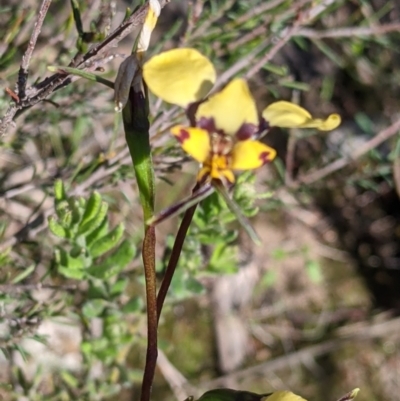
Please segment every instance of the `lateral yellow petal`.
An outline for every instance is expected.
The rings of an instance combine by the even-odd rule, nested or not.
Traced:
[[[258,141],[247,140],[245,141],[239,141],[234,147],[231,154],[232,154],[231,168],[234,170],[248,170],[255,169],[263,165],[268,162],[270,162],[275,158],[276,154],[276,150]]]
[[[185,107],[191,103],[202,99],[206,96],[214,84],[216,77],[216,72],[211,62],[204,56],[195,49],[187,48],[180,48],[167,51],[153,57],[143,65],[143,77],[150,90],[157,96],[169,103]]]
[[[261,400],[263,401],[306,401],[305,399],[291,392],[287,391],[277,391],[266,397]]]
[[[210,138],[208,132],[204,130],[199,128],[189,127],[179,125],[175,126],[171,129],[171,133],[177,138],[181,145],[184,151],[196,160],[202,164],[207,159],[210,154],[211,149],[210,144]]]
[[[248,123],[258,125],[258,117],[256,105],[245,80],[239,79],[235,79],[228,84],[222,91],[212,96],[205,102],[200,105],[196,114],[197,121],[202,117],[209,118],[214,118],[216,128],[222,130],[227,134],[234,135],[244,123]]]
[[[272,126],[287,128],[316,128],[319,130],[325,131],[335,129],[341,122],[341,117],[337,114],[331,114],[325,119],[314,119],[307,110],[293,103],[285,101],[279,101],[271,104],[263,111],[262,115],[267,122]]]

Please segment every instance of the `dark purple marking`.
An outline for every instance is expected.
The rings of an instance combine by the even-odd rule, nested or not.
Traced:
[[[251,138],[256,134],[258,130],[257,126],[251,123],[243,123],[235,135],[237,139],[237,140],[242,141],[247,140]]]
[[[217,129],[215,125],[215,122],[213,117],[200,117],[200,118],[197,122],[197,127],[201,128],[207,131],[211,134],[217,131]]]
[[[259,155],[259,159],[261,160],[263,164],[265,164],[271,161],[270,154],[270,152],[266,151],[264,152],[263,152]]]
[[[271,127],[268,121],[267,121],[262,117],[261,117],[259,122],[259,126],[257,132],[255,133],[259,136],[263,133],[268,131],[272,128]]]
[[[177,135],[176,136],[177,139],[182,145],[184,141],[190,138],[190,133],[186,130],[182,128],[181,128],[179,134]]]

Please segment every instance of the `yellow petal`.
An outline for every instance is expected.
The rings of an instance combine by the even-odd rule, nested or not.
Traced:
[[[139,52],[143,52],[147,50],[149,45],[152,32],[154,29],[161,11],[160,3],[156,0],[149,0],[149,5],[148,10],[139,38],[137,50]]]
[[[341,122],[341,117],[337,114],[330,114],[325,120],[321,119],[313,119],[310,113],[302,107],[287,101],[278,101],[270,105],[263,111],[262,115],[269,124],[271,126],[286,128],[316,128],[323,131],[335,129]]]
[[[214,118],[215,125],[217,129],[221,129],[227,134],[235,134],[244,123],[248,123],[258,125],[258,117],[255,102],[245,81],[241,79],[235,79],[228,84],[222,91],[212,96],[205,102],[200,105],[196,114],[196,119],[200,120],[201,117],[210,118]]]
[[[209,155],[211,150],[210,145],[210,138],[208,132],[202,129],[198,128],[189,127],[181,126],[176,126],[171,129],[171,133],[177,138],[181,145],[184,151],[194,158],[196,160],[201,163],[205,161]]]
[[[208,93],[214,84],[216,77],[216,72],[211,62],[204,56],[195,49],[184,48],[167,51],[155,56],[145,63],[143,67],[143,73],[144,79],[150,90],[157,96],[167,102],[184,107],[193,102],[203,99]]]
[[[231,168],[234,170],[246,170],[255,169],[262,166],[264,164],[273,160],[276,155],[276,151],[268,146],[258,141],[245,140],[247,141],[239,141],[234,147],[232,151],[232,157]]]
[[[305,399],[291,392],[287,391],[277,391],[268,396],[264,398],[263,399],[263,400],[270,401],[306,401]]]

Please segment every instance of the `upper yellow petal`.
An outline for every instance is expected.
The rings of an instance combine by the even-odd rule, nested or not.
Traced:
[[[250,92],[246,81],[239,79],[235,79],[228,84],[222,91],[212,96],[205,102],[200,105],[196,114],[197,121],[202,117],[209,118],[214,118],[215,125],[217,129],[221,129],[227,134],[235,134],[244,123],[248,123],[258,125],[258,116],[255,102]]]
[[[177,138],[185,152],[187,153],[200,163],[202,163],[207,159],[211,152],[210,139],[208,132],[204,130],[199,128],[189,127],[179,125],[175,126],[171,129],[171,133]]]
[[[269,124],[271,126],[286,128],[316,128],[323,131],[335,129],[341,122],[341,117],[337,114],[330,114],[325,120],[321,119],[314,119],[308,111],[301,107],[293,103],[285,101],[278,101],[270,105],[263,111],[262,115]]]
[[[277,391],[268,396],[264,398],[263,399],[263,400],[270,401],[306,401],[305,399],[291,392],[287,391]]]
[[[184,107],[193,102],[203,99],[208,93],[214,84],[216,77],[216,72],[211,62],[204,56],[195,49],[184,48],[167,51],[153,57],[143,65],[143,77],[150,90],[157,96],[167,102]]]
[[[247,140],[245,141],[239,141],[234,147],[231,154],[232,155],[231,168],[234,170],[246,170],[255,169],[262,166],[264,164],[273,160],[276,155],[276,151],[268,146],[258,141]]]

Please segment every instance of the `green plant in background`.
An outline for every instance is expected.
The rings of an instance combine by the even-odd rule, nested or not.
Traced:
[[[60,274],[67,278],[82,280],[92,278],[107,279],[121,272],[133,258],[136,252],[135,246],[128,239],[121,241],[124,233],[124,226],[122,222],[110,230],[107,213],[108,209],[108,204],[102,200],[101,195],[95,191],[86,201],[84,198],[68,197],[65,191],[65,186],[61,180],[57,180],[54,186],[55,209],[56,215],[49,218],[49,228],[53,234],[64,240],[62,245],[58,245],[54,252],[53,268]],[[105,257],[104,255],[112,250],[115,251]]]

